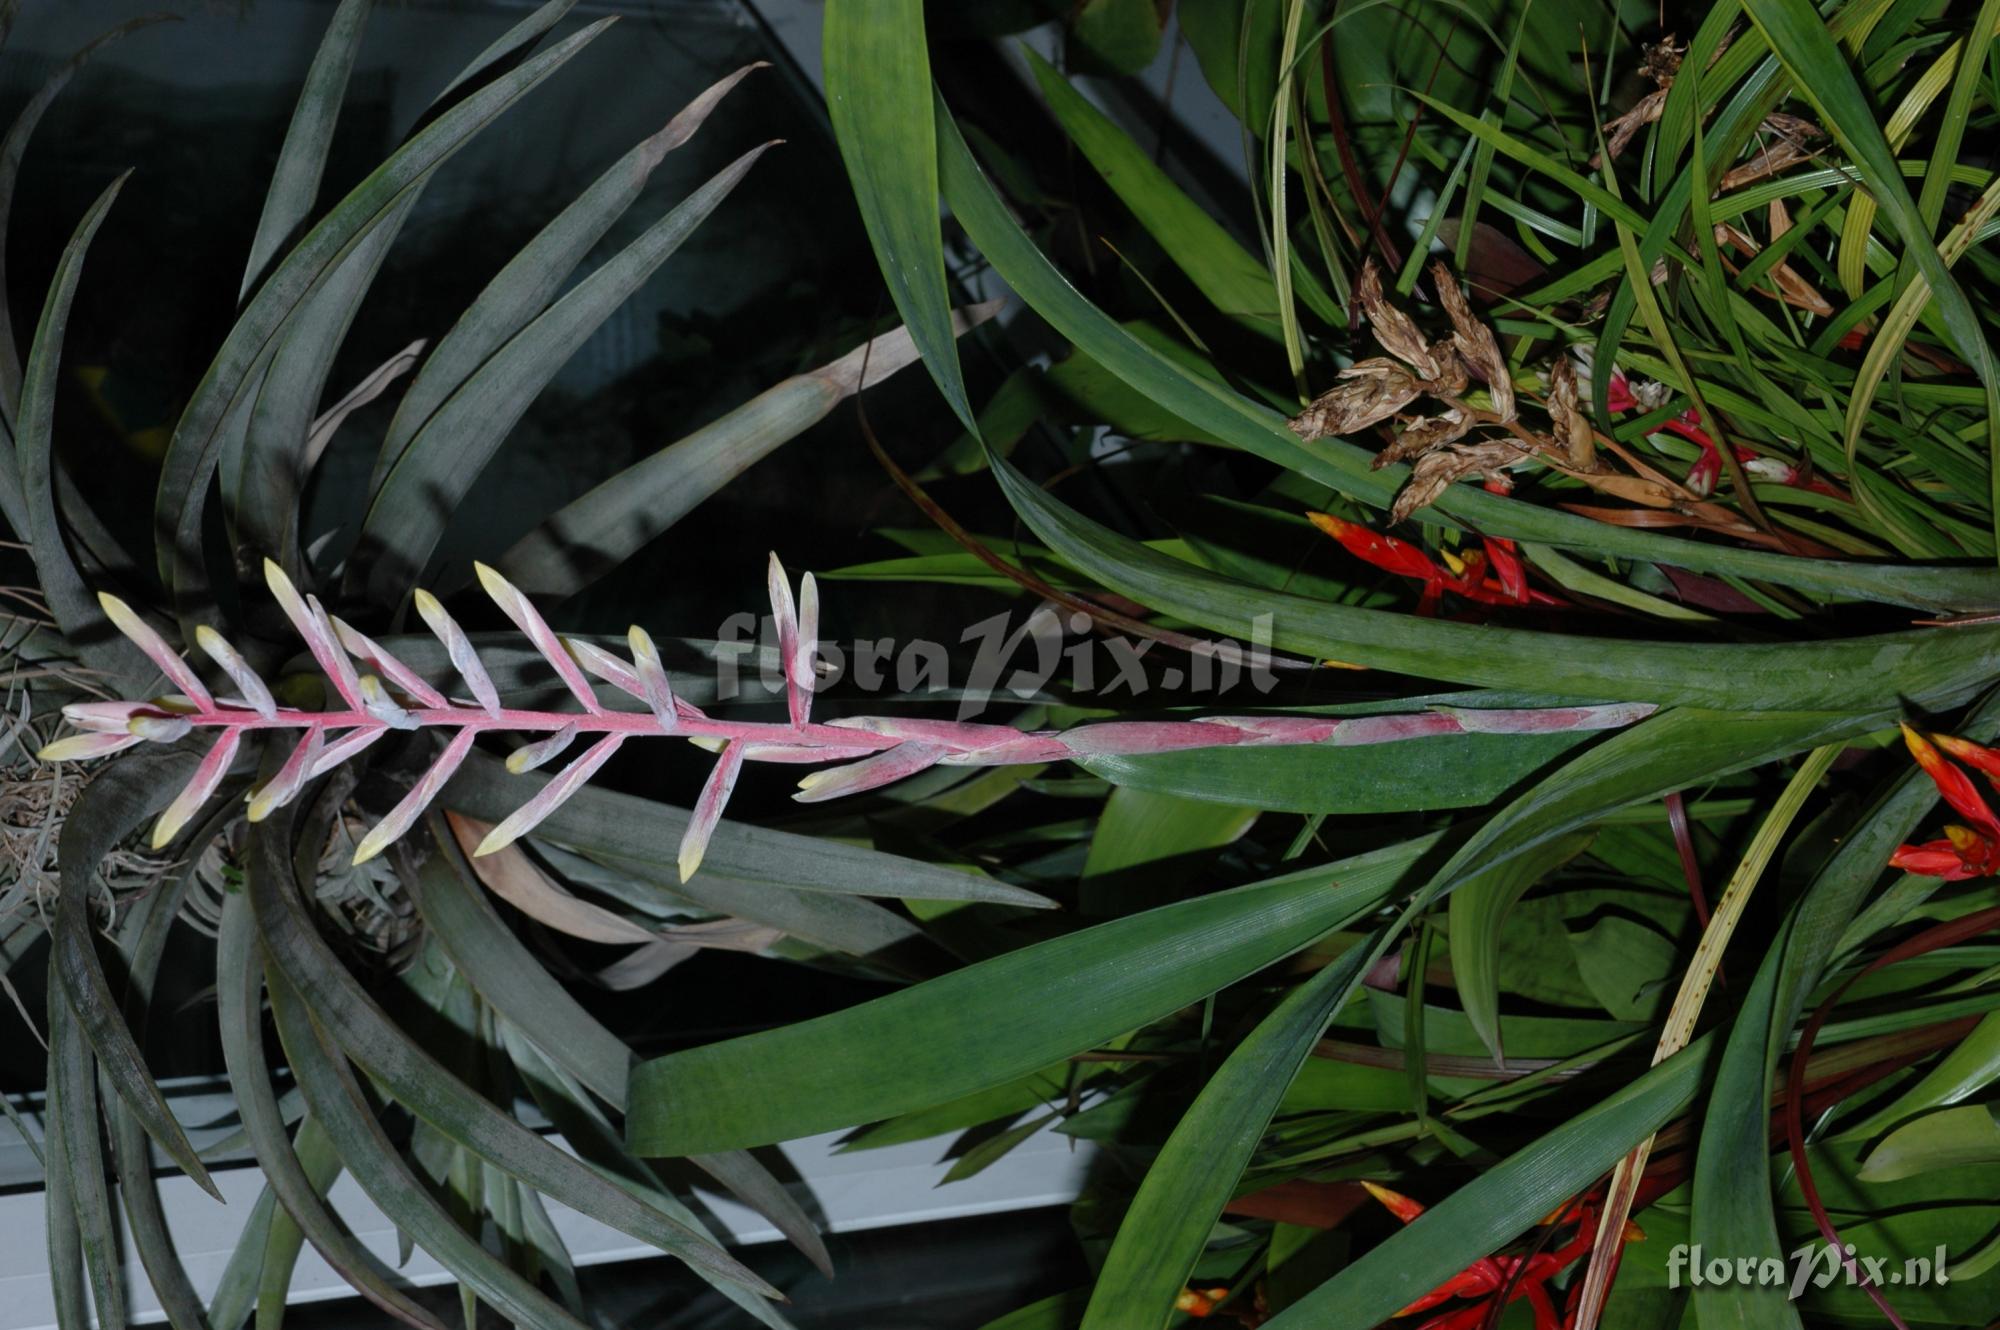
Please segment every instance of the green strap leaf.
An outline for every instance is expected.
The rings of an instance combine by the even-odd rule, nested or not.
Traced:
[[[156,673],[125,637],[109,625],[70,554],[58,513],[53,436],[53,411],[58,392],[62,345],[85,254],[130,172],[119,176],[101,193],[78,224],[59,261],[36,328],[20,390],[14,449],[25,523],[17,529],[28,541],[40,589],[64,637],[87,663],[136,685],[150,680]]]
[[[1443,1200],[1266,1323],[1267,1330],[1314,1330],[1328,1326],[1368,1326],[1377,1324],[1532,1227],[1537,1220],[1605,1174],[1634,1144],[1655,1132],[1693,1100],[1714,1050],[1712,1036],[1706,1036],[1613,1094],[1507,1158]]]
[[[332,17],[305,78],[263,204],[239,292],[239,300],[246,298],[278,251],[289,242],[313,210],[353,64],[374,0],[343,0]]]
[[[98,955],[89,914],[95,869],[125,837],[163,808],[193,774],[199,754],[173,750],[131,753],[99,771],[68,814],[59,843],[62,889],[52,936],[52,966],[110,1085],[135,1113],[146,1132],[186,1174],[218,1200],[222,1198],[148,1071],[111,991]]]
[[[401,604],[414,588],[445,529],[439,514],[451,515],[528,406],[590,336],[686,239],[723,202],[771,144],[765,144],[741,155],[505,343],[429,418],[385,478],[363,524],[356,560],[367,565],[366,588],[379,604]]]
[[[409,1324],[444,1330],[442,1323],[400,1287],[398,1278],[348,1231],[323,1200],[332,1178],[314,1169],[303,1122],[296,1143],[288,1137],[263,1050],[262,1010],[264,963],[248,898],[236,892],[225,899],[216,953],[218,1021],[224,1057],[244,1130],[269,1186],[290,1223],[354,1289],[383,1310]],[[264,1266],[268,1284],[270,1262]]]
[[[1083,1330],[1157,1330],[1171,1321],[1175,1303],[1280,1102],[1324,1030],[1355,990],[1377,948],[1362,940],[1293,991],[1236,1048],[1194,1100],[1145,1175],[1101,1269],[1083,1324]]]
[[[1138,1027],[1241,979],[1372,908],[1389,894],[1426,843],[1418,841],[1251,886],[1154,909],[1016,950],[839,1013],[643,1062],[632,1074],[627,1141],[641,1155],[683,1154],[770,1143],[873,1121],[955,1099],[1007,1082]]]
[[[699,1274],[767,1292],[769,1286],[707,1239],[634,1198],[493,1105],[400,1031],[317,933],[299,898],[289,848],[280,841],[291,829],[291,818],[276,817],[259,824],[252,838],[249,895],[273,974],[285,974],[345,1055],[355,1058],[400,1102],[466,1150],[535,1188],[682,1259]],[[307,1102],[330,1130],[336,1125],[309,1090]]]
[[[1034,245],[976,164],[950,115],[940,104],[936,111],[941,184],[955,216],[998,273],[1065,337],[1145,397],[1211,434],[1377,508],[1387,508],[1408,472],[1402,465],[1372,470],[1373,453],[1333,438],[1304,444],[1286,428],[1283,417],[1216,383],[1191,375],[1132,335],[1081,295]],[[1779,583],[1833,598],[1854,598],[1933,608],[2000,607],[2000,578],[1990,570],[1907,564],[1881,565],[1799,558],[1679,539],[1621,527],[1496,496],[1462,484],[1451,488],[1416,520],[1450,525],[1455,521],[1486,534]]]
[[[464,1285],[516,1324],[534,1330],[585,1330],[581,1323],[490,1252],[457,1223],[408,1165],[368,1108],[352,1072],[330,1046],[308,1012],[308,1001],[287,983],[282,964],[272,963],[267,976],[272,1008],[288,1060],[309,1101],[313,1117],[322,1123],[359,1185],[394,1223],[460,1278]]]
[[[823,83],[831,121],[865,226],[896,307],[941,392],[967,429],[977,433],[976,418],[965,390],[952,331],[938,203],[939,172],[936,136],[932,120],[932,86],[922,0],[827,0],[823,32]]]
[[[70,1002],[58,985],[49,990],[49,1078],[62,1119],[60,1152],[50,1151],[50,1168],[65,1168],[99,1326],[126,1326],[122,1255],[111,1201],[100,1134],[95,1061]]]
[[[611,19],[587,27],[466,97],[405,143],[304,236],[257,289],[189,401],[169,444],[155,505],[161,575],[185,618],[203,618],[207,593],[202,556],[202,531],[207,491],[232,427],[242,420],[258,381],[271,362],[284,324],[358,244],[362,236],[464,144],[597,36]]]

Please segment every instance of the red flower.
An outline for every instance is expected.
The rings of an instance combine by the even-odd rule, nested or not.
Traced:
[[[1890,866],[1912,873],[1954,881],[2000,874],[2000,822],[1969,776],[1945,758],[1945,753],[1986,774],[1991,783],[2000,777],[2000,752],[1951,736],[1935,735],[1928,739],[1907,725],[1900,726],[1906,745],[1916,762],[1935,783],[1946,803],[1971,825],[1946,825],[1944,839],[1900,847],[1891,857]]]
[[[1400,1317],[1411,1316],[1457,1298],[1466,1303],[1423,1322],[1414,1330],[1476,1330],[1487,1323],[1494,1299],[1504,1296],[1505,1301],[1526,1300],[1533,1314],[1536,1330],[1563,1330],[1574,1323],[1574,1300],[1567,1314],[1559,1313],[1547,1282],[1589,1253],[1594,1243],[1599,1217],[1598,1197],[1591,1194],[1559,1209],[1541,1221],[1542,1226],[1577,1224],[1576,1235],[1560,1247],[1523,1256],[1483,1256],[1458,1275],[1396,1313]],[[1424,1212],[1422,1204],[1371,1182],[1361,1184],[1406,1225]],[[1628,1220],[1624,1234],[1624,1241],[1642,1240],[1644,1234]]]

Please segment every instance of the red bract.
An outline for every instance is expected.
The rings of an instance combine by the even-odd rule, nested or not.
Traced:
[[[1416,545],[1326,513],[1308,512],[1308,518],[1316,528],[1338,541],[1350,554],[1390,573],[1420,579],[1424,585],[1417,609],[1420,615],[1433,615],[1446,591],[1483,605],[1561,605],[1559,598],[1526,587],[1524,571],[1510,541],[1487,541],[1485,551],[1472,551],[1461,559],[1445,553],[1451,567],[1442,567]],[[1489,565],[1499,576],[1488,578]]]
[[[1972,825],[1946,825],[1944,839],[1900,847],[1892,856],[1889,865],[1907,872],[1954,881],[2000,874],[2000,822],[1968,775],[1946,759],[1939,749],[1985,773],[1991,781],[2000,776],[2000,752],[1951,736],[1932,736],[1936,744],[1905,724],[1900,728],[1911,755],[1936,785],[1945,801]]]
[[[1479,1258],[1467,1269],[1396,1313],[1398,1317],[1411,1316],[1459,1298],[1467,1303],[1422,1322],[1415,1330],[1477,1330],[1486,1323],[1497,1297],[1507,1302],[1526,1300],[1533,1314],[1536,1330],[1565,1330],[1574,1323],[1574,1305],[1567,1314],[1559,1313],[1547,1282],[1591,1252],[1599,1218],[1599,1198],[1591,1194],[1559,1209],[1541,1221],[1543,1226],[1577,1224],[1576,1234],[1563,1246],[1522,1256],[1500,1255]],[[1424,1213],[1423,1204],[1369,1181],[1361,1185],[1406,1225]],[[1627,1221],[1623,1239],[1630,1241],[1643,1238],[1643,1232]]]

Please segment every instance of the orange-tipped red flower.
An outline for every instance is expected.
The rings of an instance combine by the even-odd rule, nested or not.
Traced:
[[[1477,603],[1493,605],[1560,605],[1562,600],[1527,586],[1525,574],[1512,541],[1486,540],[1484,551],[1473,551],[1459,559],[1445,552],[1446,566],[1441,566],[1414,544],[1326,513],[1309,511],[1308,518],[1315,527],[1340,543],[1351,555],[1388,572],[1421,580],[1423,587],[1417,610],[1420,615],[1433,614],[1447,591]]]
[[[1559,1312],[1547,1282],[1589,1253],[1593,1247],[1602,1197],[1594,1192],[1563,1206],[1541,1221],[1541,1226],[1576,1224],[1577,1233],[1563,1246],[1522,1256],[1483,1256],[1458,1275],[1398,1312],[1397,1317],[1411,1316],[1456,1299],[1466,1303],[1423,1322],[1415,1330],[1476,1330],[1488,1323],[1494,1299],[1525,1300],[1533,1313],[1536,1330],[1565,1330],[1574,1323],[1576,1307],[1574,1296],[1566,1314]],[[1426,1208],[1420,1203],[1372,1182],[1362,1182],[1370,1194],[1406,1224],[1413,1222]],[[1624,1241],[1642,1240],[1644,1234],[1627,1220]]]
[[[1990,782],[2000,783],[2000,752],[1953,736],[1934,735],[1927,738],[1906,724],[1900,727],[1906,745],[1915,761],[1936,784],[1942,797],[1969,825],[1946,825],[1944,839],[1900,847],[1891,857],[1890,866],[1915,874],[1939,877],[1949,881],[2000,875],[2000,822],[1969,776],[1946,759],[1946,754],[1986,774]]]

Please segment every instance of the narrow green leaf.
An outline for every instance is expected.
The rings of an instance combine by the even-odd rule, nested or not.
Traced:
[[[321,1122],[358,1183],[393,1222],[458,1276],[464,1285],[518,1325],[536,1330],[585,1330],[581,1323],[492,1254],[457,1224],[407,1164],[370,1111],[351,1070],[328,1045],[308,1012],[308,1001],[291,988],[281,967],[274,964],[267,975],[273,1010],[289,1062],[307,1096],[313,1117]]]
[[[430,417],[385,477],[364,521],[356,558],[367,564],[367,592],[380,604],[402,604],[430,559],[443,529],[435,515],[453,513],[522,414],[589,337],[659,267],[728,196],[768,148],[768,143],[740,156],[509,339]]]
[[[62,1115],[60,1156],[51,1151],[52,1164],[59,1158],[67,1170],[67,1185],[76,1217],[99,1326],[126,1326],[122,1252],[105,1171],[93,1055],[74,1011],[60,987],[50,986],[48,1015],[50,1047],[49,1076]]]
[[[697,1233],[640,1202],[495,1107],[402,1033],[320,937],[300,902],[291,857],[278,838],[290,830],[291,820],[280,815],[258,825],[253,838],[248,891],[273,974],[285,973],[343,1053],[356,1058],[402,1104],[485,1161],[548,1194],[679,1257],[700,1274],[766,1291],[764,1281]],[[330,1131],[337,1125],[308,1090],[308,1101]]]
[[[941,392],[967,429],[977,433],[976,417],[966,393],[952,333],[940,220],[937,146],[931,111],[933,95],[922,0],[827,0],[823,25],[823,84],[832,125],[867,230],[894,303]]]
[[[199,757],[194,751],[134,752],[98,771],[68,814],[59,843],[63,885],[52,936],[52,966],[112,1088],[132,1109],[147,1133],[189,1177],[220,1201],[219,1193],[148,1071],[105,978],[89,916],[95,869],[120,842],[162,809],[193,773]]]
[[[632,1149],[643,1155],[678,1154],[775,1142],[874,1121],[1002,1084],[1147,1023],[1234,982],[1374,907],[1389,894],[1422,847],[1395,847],[1313,870],[1136,914],[1011,952],[842,1012],[644,1062],[632,1074],[627,1130]],[[1024,1006],[1021,993],[1038,995]]]
[[[1634,1145],[1657,1130],[1693,1100],[1714,1049],[1706,1036],[1486,1171],[1265,1323],[1269,1330],[1306,1330],[1319,1327],[1375,1325],[1529,1229],[1540,1218],[1593,1183]]]
[[[1387,508],[1408,472],[1400,465],[1373,471],[1373,454],[1339,439],[1302,444],[1276,412],[1247,400],[1226,387],[1194,377],[1140,342],[1082,296],[1035,246],[981,172],[947,110],[937,109],[941,183],[955,216],[998,273],[1059,332],[1137,391],[1201,429],[1373,507]],[[1473,486],[1453,486],[1416,520],[1447,524],[1458,520],[1483,533],[1794,586],[1821,595],[1939,608],[2000,607],[2000,579],[1991,570],[1904,564],[1879,566],[1835,560],[1807,559],[1672,538],[1490,495]]]
[[[401,1321],[433,1330],[445,1330],[442,1324],[407,1293],[396,1276],[339,1221],[323,1197],[333,1178],[316,1169],[303,1122],[296,1142],[288,1138],[263,1050],[262,1008],[264,964],[248,899],[239,893],[226,897],[217,944],[216,967],[218,1022],[225,1062],[249,1144],[286,1219],[359,1294]],[[267,1287],[273,1270],[267,1254],[259,1287]],[[265,1318],[259,1293],[259,1320]]]
[[[15,420],[14,453],[25,525],[17,529],[28,543],[40,592],[65,638],[86,663],[135,685],[150,681],[155,672],[128,640],[109,625],[71,556],[57,508],[53,413],[60,386],[59,372],[63,340],[86,251],[130,172],[112,181],[79,222],[58,263],[30,347]]]
[[[1320,1036],[1356,988],[1375,949],[1365,941],[1352,944],[1342,956],[1296,988],[1242,1041],[1199,1093],[1144,1176],[1101,1270],[1083,1322],[1084,1330],[1156,1330],[1172,1321],[1174,1304],[1283,1097]]]
[[[343,0],[329,22],[302,86],[264,201],[242,279],[238,300],[246,298],[273,258],[294,236],[314,209],[330,145],[354,60],[374,0]]]
[[[1447,917],[1452,976],[1466,1015],[1480,1039],[1499,1064],[1504,1065],[1499,1006],[1500,936],[1511,910],[1521,897],[1547,874],[1584,851],[1592,839],[1588,833],[1575,833],[1546,841],[1532,853],[1516,857],[1463,883],[1450,897]]]
[[[207,592],[202,557],[204,502],[231,427],[241,420],[262,373],[269,367],[283,325],[359,242],[361,236],[458,149],[602,31],[608,19],[584,29],[467,96],[403,145],[304,236],[258,287],[195,390],[175,430],[164,463],[155,505],[160,571],[184,617],[203,617]]]

